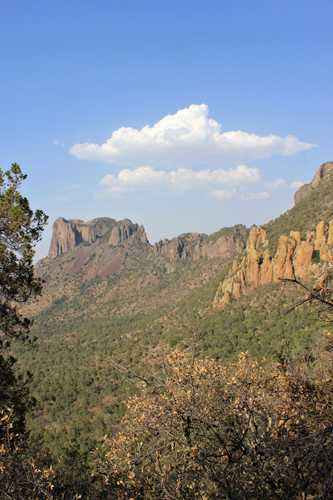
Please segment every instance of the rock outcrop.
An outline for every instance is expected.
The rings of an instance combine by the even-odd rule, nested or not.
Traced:
[[[108,241],[110,247],[116,247],[120,245],[132,245],[140,243],[149,244],[144,227],[134,223],[127,219],[118,222],[114,219],[108,218],[99,218],[86,222],[79,219],[66,220],[60,216],[53,225],[53,233],[48,258],[54,258],[74,249],[82,243],[91,245],[104,236],[103,241]],[[232,228],[224,228],[219,232],[209,236],[205,234],[191,233],[184,234],[171,240],[164,239],[154,244],[153,250],[155,257],[162,256],[171,262],[175,262],[189,258],[195,261],[201,258],[215,259],[233,256],[245,249],[245,243],[249,230],[240,224]]]
[[[233,234],[226,235],[222,236],[215,241],[205,241],[201,243],[197,244],[194,250],[193,259],[195,261],[202,257],[209,259],[220,258],[224,258],[232,256],[237,254],[241,252],[245,249],[244,236],[247,232],[246,228],[241,226],[242,229],[237,228]]]
[[[283,279],[306,278],[313,265],[312,261],[314,256],[318,257],[324,263],[333,264],[333,219],[328,225],[321,221],[313,233],[309,233],[306,240],[302,240],[301,235],[298,231],[291,231],[290,236],[281,235],[276,254],[273,259],[266,247],[268,243],[266,232],[261,226],[251,228],[251,232],[247,242],[246,254],[235,259],[227,279],[221,283],[215,296],[213,304],[214,309],[221,309],[232,299],[238,299],[242,293],[264,284],[278,282]]]
[[[102,236],[108,229],[110,225],[116,222],[114,219],[103,218],[95,219],[86,223],[79,219],[67,220],[61,217],[55,221],[53,228],[53,233],[48,257],[53,258],[73,249],[83,242],[90,244],[94,242],[97,238]]]
[[[129,245],[140,241],[144,243],[149,243],[144,227],[137,224],[133,224],[129,219],[125,219],[118,225],[112,229],[109,239],[109,244],[113,246],[117,246],[128,240]]]
[[[176,238],[170,241],[166,238],[155,243],[153,248],[155,257],[162,255],[174,262],[181,259],[185,259],[188,255],[187,246],[180,238]],[[200,235],[196,235],[199,239],[200,239]]]
[[[99,218],[86,222],[78,219],[68,220],[61,217],[55,221],[53,228],[53,233],[48,257],[53,258],[59,256],[68,251],[72,250],[82,243],[85,243],[90,245],[110,231],[109,244],[113,246],[117,246],[127,240],[131,243],[140,241],[149,243],[143,226],[138,227],[138,224],[134,224],[128,219],[119,222],[110,218]]]
[[[209,237],[205,234],[191,233],[185,234],[171,240],[164,239],[154,244],[154,252],[155,256],[162,255],[173,262],[190,258],[195,261],[203,257],[209,259],[229,257],[241,252],[245,249],[245,241],[248,230],[242,224],[234,227],[230,233],[214,238]]]
[[[295,193],[294,198],[294,203],[295,205],[300,201],[309,195],[313,190],[318,188],[324,179],[333,178],[333,162],[326,162],[320,166],[316,173],[314,178],[309,184],[305,184]]]

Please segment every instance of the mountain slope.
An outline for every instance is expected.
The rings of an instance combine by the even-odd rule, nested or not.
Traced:
[[[267,237],[269,241],[269,250],[273,256],[277,249],[279,239],[281,235],[289,235],[291,231],[300,231],[303,241],[306,237],[308,231],[313,231],[322,220],[327,224],[333,217],[333,162],[326,162],[319,167],[314,178],[310,184],[302,186],[294,195],[295,206],[274,220],[262,226],[267,231]]]
[[[36,267],[36,274],[45,280],[43,295],[40,301],[29,306],[28,314],[33,315],[38,325],[38,314],[51,315],[52,323],[77,318],[82,314],[88,318],[94,316],[125,315],[145,313],[170,302],[174,302],[185,296],[192,290],[216,275],[221,264],[244,249],[249,230],[241,225],[230,228],[225,228],[210,236],[193,233],[184,234],[172,240],[163,239],[152,247],[149,243],[143,227],[126,220],[118,222],[113,219],[96,219],[87,223],[80,221],[70,221],[60,218],[55,222],[49,256],[38,263]],[[60,306],[55,314],[54,305]]]
[[[313,276],[320,276],[324,270],[333,265],[333,162],[328,162],[320,166],[311,184],[303,186],[295,195],[295,206],[285,214],[263,227],[252,227],[244,255],[237,257],[234,261],[228,277],[220,285],[215,296],[213,306],[217,309],[221,309],[233,299],[239,299],[241,295],[261,285],[286,279],[302,278],[308,280]],[[275,247],[278,238],[278,244],[274,258],[270,253]],[[294,227],[289,233],[280,234],[280,230],[287,231],[290,227]],[[320,217],[321,221],[314,227]]]
[[[103,218],[88,222],[60,220],[61,231],[56,230],[49,257],[39,262],[36,268],[38,275],[46,279],[43,298],[26,312],[35,317],[34,332],[39,338],[39,348],[20,355],[22,371],[29,369],[34,373],[33,392],[39,403],[29,425],[35,436],[42,437],[57,455],[74,456],[86,468],[90,450],[97,446],[103,435],[112,433],[123,412],[123,400],[135,391],[135,386],[129,386],[115,366],[115,362],[139,372],[145,370],[145,349],[162,341],[169,346],[184,346],[191,338],[190,330],[195,332],[200,357],[207,355],[227,361],[236,356],[240,350],[248,350],[257,357],[270,356],[286,341],[293,352],[305,350],[315,337],[318,327],[312,320],[312,310],[305,308],[294,314],[285,314],[299,299],[299,291],[274,282],[250,288],[223,311],[212,308],[216,291],[233,269],[232,261],[237,253],[243,256],[249,232],[244,226],[227,227],[212,235],[184,234],[170,241],[165,239],[151,247],[142,227],[125,220],[117,222],[113,219]],[[258,248],[275,253],[280,237],[285,234],[290,239],[290,231],[299,231],[302,239],[315,228],[323,216],[325,224],[333,217],[333,187],[329,169],[323,169],[325,175],[290,211],[263,227],[266,232],[265,241],[261,238]]]

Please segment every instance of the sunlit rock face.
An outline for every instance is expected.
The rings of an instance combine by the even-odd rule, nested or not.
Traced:
[[[221,283],[216,293],[213,304],[214,309],[221,309],[232,299],[238,299],[240,295],[250,289],[273,282],[278,282],[282,279],[307,278],[310,270],[319,265],[312,262],[315,252],[319,252],[319,258],[322,264],[326,263],[330,265],[333,263],[333,219],[327,224],[321,221],[314,232],[308,234],[306,240],[302,240],[301,235],[298,231],[291,231],[290,236],[281,235],[275,257],[271,258],[267,245],[266,232],[262,227],[252,227],[246,248],[246,255],[241,260],[236,259],[233,264],[228,278]]]
[[[48,257],[56,257],[68,251],[73,249],[81,243],[86,242],[90,244],[94,242],[99,235],[103,234],[103,231],[92,221],[85,223],[81,220],[76,219],[74,220],[67,220],[61,217],[55,221],[53,228],[53,233]]]
[[[134,224],[128,219],[118,222],[114,219],[108,218],[97,218],[87,222],[78,219],[68,220],[61,217],[55,221],[53,228],[53,233],[48,257],[53,258],[61,255],[68,251],[72,250],[82,243],[90,245],[100,238],[108,232],[110,233],[109,240],[109,244],[113,246],[117,246],[128,240],[129,243],[134,243],[140,241],[144,243],[149,243],[143,226],[139,226],[138,224]]]
[[[121,223],[112,229],[109,239],[109,245],[116,246],[128,240],[130,243],[134,243],[140,241],[144,243],[148,243],[148,239],[143,226],[139,226],[138,224],[133,224],[130,220],[126,219],[123,221]]]
[[[206,234],[190,233],[185,234],[171,240],[165,239],[159,241],[154,244],[154,253],[156,257],[161,255],[167,258],[171,261],[177,261],[191,258],[194,262],[202,258],[212,259],[229,257],[241,252],[245,249],[245,245],[244,241],[249,230],[242,225],[238,225],[233,228],[232,232],[211,240]]]
[[[313,231],[309,231],[303,240],[299,231],[291,231],[289,235],[280,235],[277,250],[274,256],[270,255],[266,231],[261,227],[252,226],[245,250],[245,255],[236,257],[228,276],[220,285],[216,293],[213,303],[214,309],[221,309],[233,299],[238,299],[240,295],[261,285],[267,284],[285,279],[292,279],[296,278],[307,279],[312,272],[317,273],[326,266],[333,266],[333,219],[327,224],[323,219]],[[295,205],[310,194],[333,180],[333,162],[326,162],[320,166],[311,182],[303,186],[296,192],[294,197]]]

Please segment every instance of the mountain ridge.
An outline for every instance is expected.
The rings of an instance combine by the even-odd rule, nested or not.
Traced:
[[[44,280],[44,292],[42,298],[28,308],[30,314],[36,315],[51,308],[54,301],[59,301],[66,297],[70,305],[79,300],[81,287],[86,283],[95,280],[102,280],[95,290],[98,296],[93,308],[100,307],[99,314],[114,314],[140,312],[153,309],[163,304],[167,294],[171,294],[176,301],[216,274],[221,266],[221,259],[227,266],[227,261],[245,248],[249,230],[241,225],[223,229],[211,235],[192,233],[183,234],[171,240],[164,239],[152,246],[149,242],[143,226],[132,223],[128,218],[121,221],[109,218],[94,219],[86,223],[78,219],[68,220],[59,217],[54,225],[49,255],[35,264],[36,274]],[[109,306],[116,301],[119,305],[119,312]]]
[[[329,161],[322,164],[318,169],[314,177],[311,182],[300,187],[296,192],[294,196],[294,206],[300,201],[308,196],[311,192],[319,187],[321,183],[333,178],[333,162]]]
[[[229,228],[224,228],[211,235],[192,233],[185,233],[170,240],[163,239],[151,246],[143,227],[126,219],[119,221],[108,217],[96,218],[87,222],[77,219],[68,220],[61,217],[54,223],[49,255],[36,264],[36,274],[45,280],[44,295],[39,303],[30,307],[35,315],[52,306],[53,301],[66,296],[70,301],[79,296],[80,287],[84,282],[95,279],[112,280],[113,286],[103,298],[104,285],[100,284],[95,290],[101,290],[97,301],[102,311],[109,309],[106,301],[123,303],[118,310],[138,313],[153,309],[162,303],[170,293],[176,301],[211,278],[228,265],[229,259],[237,258],[229,275],[215,293],[214,308],[219,309],[233,297],[237,297],[249,287],[296,275],[305,277],[314,257],[328,262],[332,261],[333,181],[333,162],[326,162],[320,166],[305,191],[298,190],[294,207],[258,230],[254,225],[251,231],[240,224]],[[260,238],[258,231],[265,235],[259,246],[251,240]],[[317,243],[321,237],[321,247]]]
[[[286,279],[304,279],[309,280],[311,276],[323,274],[333,263],[333,210],[329,210],[322,213],[323,218],[313,230],[307,230],[305,236],[303,227],[303,239],[301,232],[295,229],[286,234],[280,234],[275,255],[271,254],[272,250],[269,246],[268,232],[274,221],[263,227],[252,226],[245,250],[245,255],[237,256],[232,265],[229,275],[219,286],[214,298],[213,305],[214,309],[221,310],[234,299],[238,300],[241,295],[259,286]],[[324,188],[331,187],[331,199],[333,192],[333,162],[326,162],[318,168],[314,177],[310,183],[304,185],[295,193],[293,209],[286,213],[290,216],[299,208],[306,205],[310,198],[321,193]],[[332,207],[332,200],[327,204]],[[323,197],[322,202],[324,206],[325,197]]]
[[[162,240],[159,249],[138,238],[133,238],[141,226],[132,224],[132,230],[115,229],[117,245],[110,244],[111,232],[125,221],[112,220],[108,228],[91,242],[83,241],[59,255],[42,259],[36,266],[37,275],[45,280],[43,297],[22,312],[35,319],[32,331],[39,339],[39,347],[19,356],[22,373],[28,369],[36,374],[31,390],[38,401],[34,419],[29,422],[33,435],[42,437],[58,456],[72,456],[73,450],[85,464],[106,433],[111,435],[124,410],[123,400],[135,391],[135,387],[128,388],[112,361],[143,374],[146,350],[162,343],[167,346],[182,349],[191,342],[190,332],[195,332],[199,357],[209,356],[227,363],[241,351],[248,351],[257,358],[272,357],[286,339],[291,350],[306,351],[318,334],[318,323],[311,320],[311,308],[303,308],[295,314],[285,315],[299,300],[299,289],[272,281],[256,287],[251,285],[241,292],[238,300],[232,300],[226,309],[213,308],[214,298],[221,283],[233,277],[233,262],[237,255],[239,263],[247,256],[246,243],[259,253],[259,260],[250,265],[251,275],[263,265],[265,250],[276,255],[282,235],[288,265],[292,251],[296,254],[304,241],[312,246],[310,267],[314,264],[322,266],[331,262],[319,262],[322,247],[330,241],[331,230],[327,223],[333,219],[333,178],[321,176],[318,187],[313,189],[292,208],[261,228],[252,227],[252,231],[240,225],[222,229],[211,235],[188,233],[169,240]],[[224,257],[213,252],[220,244]],[[71,221],[78,226],[89,224],[76,219]],[[203,249],[209,250],[210,256],[202,257]],[[307,242],[307,234],[312,232],[312,240]],[[201,249],[201,255],[196,259],[197,248]],[[316,250],[316,239],[320,248]]]

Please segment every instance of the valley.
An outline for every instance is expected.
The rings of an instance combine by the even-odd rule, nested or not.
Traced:
[[[322,165],[311,184],[295,195],[295,206],[283,215],[261,227],[246,228],[241,225],[223,229],[211,235],[189,233],[150,245],[143,227],[126,219],[122,221],[106,218],[95,219],[89,222],[59,218],[54,225],[49,255],[36,264],[36,274],[44,280],[43,296],[37,301],[27,305],[21,312],[34,318],[32,333],[38,337],[37,348],[16,351],[19,370],[24,374],[28,369],[34,375],[30,390],[38,403],[27,421],[33,438],[42,441],[63,464],[75,462],[75,469],[86,475],[94,460],[91,450],[101,447],[103,436],[114,434],[125,411],[125,400],[137,393],[137,386],[119,365],[142,375],[147,371],[148,353],[162,343],[166,349],[189,349],[194,332],[198,348],[198,359],[212,358],[226,364],[236,359],[239,353],[247,351],[258,360],[274,358],[276,352],[287,344],[293,356],[302,356],[316,340],[320,326],[314,308],[304,307],[287,314],[301,300],[302,292],[297,286],[280,281],[297,277],[309,284],[317,280],[333,265],[333,162]]]

